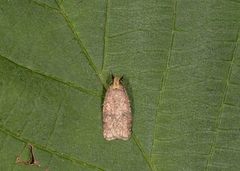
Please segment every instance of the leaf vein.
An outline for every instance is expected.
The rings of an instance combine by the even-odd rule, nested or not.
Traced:
[[[84,88],[80,86],[78,86],[71,82],[67,82],[60,79],[56,77],[51,76],[40,72],[27,67],[23,65],[19,64],[12,60],[4,56],[0,55],[0,57],[17,66],[24,69],[29,71],[35,74],[40,75],[44,77],[57,82],[65,85],[68,87],[75,89],[83,93],[94,96],[99,97],[100,97],[102,96],[98,93],[94,91]]]
[[[237,33],[235,44],[234,48],[233,49],[232,57],[231,58],[231,62],[228,70],[226,82],[223,94],[223,96],[221,104],[219,108],[219,112],[218,116],[216,120],[216,133],[214,139],[210,148],[209,154],[207,159],[207,163],[205,169],[207,171],[208,171],[210,164],[211,161],[213,156],[214,151],[216,147],[217,139],[220,126],[222,117],[223,110],[226,99],[231,77],[232,69],[233,66],[236,53],[238,41],[239,39],[240,28]]]
[[[155,127],[153,132],[154,136],[153,134],[152,145],[150,154],[152,157],[153,152],[153,148],[155,143],[156,133],[157,126],[156,125],[159,109],[160,102],[162,97],[162,93],[164,92],[166,82],[168,74],[169,66],[170,61],[173,49],[173,43],[175,38],[176,22],[176,12],[177,4],[177,0],[175,0],[173,6],[173,20],[172,27],[171,42],[169,50],[167,59],[166,68],[163,74],[162,83],[162,87],[160,88],[160,92],[158,100],[158,105],[157,103],[158,108],[156,112],[155,119],[155,125],[154,123]]]
[[[107,88],[107,86],[101,74],[98,70],[92,59],[92,58],[89,54],[86,47],[84,45],[79,35],[75,29],[73,24],[70,20],[65,10],[63,5],[59,4],[58,1],[55,0],[55,1],[58,6],[60,10],[60,13],[66,22],[68,26],[73,34],[75,38],[76,39],[79,46],[83,52],[90,66],[96,74],[100,81],[102,85],[106,88]]]
[[[152,164],[150,159],[149,159],[144,151],[144,150],[141,145],[140,140],[138,140],[137,136],[133,133],[132,137],[133,135],[133,139],[136,145],[139,149],[144,159],[147,163],[149,167],[152,171],[154,171],[154,168]]]
[[[107,30],[108,26],[108,21],[109,5],[109,0],[106,0],[106,9],[105,16],[104,31],[104,45],[103,54],[102,69],[102,75],[103,73],[104,68],[105,64],[105,61],[107,53],[107,40],[108,28]]]
[[[12,107],[11,108],[11,109],[8,113],[7,117],[4,119],[3,124],[4,125],[6,125],[10,117],[13,115],[12,112],[15,108],[16,105],[17,107],[17,104],[20,100],[21,95],[22,96],[26,89],[26,80],[24,83],[24,88],[23,89],[16,98],[16,99]]]
[[[41,150],[51,154],[59,157],[60,158],[68,160],[72,162],[77,163],[82,166],[84,166],[90,168],[96,169],[100,171],[104,171],[104,169],[99,167],[95,165],[79,159],[73,157],[66,154],[64,154],[53,149],[47,148],[45,146],[38,144],[34,143],[27,139],[22,137],[19,137],[18,135],[11,131],[6,128],[2,127],[0,127],[0,131],[7,135],[12,137],[19,141],[23,142],[27,144],[29,143],[35,146],[35,148],[37,148]]]
[[[51,9],[49,10],[53,10],[59,12],[59,9],[53,7],[45,3],[41,3],[36,1],[32,1],[33,3],[41,7]]]
[[[64,100],[63,99],[60,103],[56,113],[57,116],[56,117],[53,124],[53,127],[50,133],[47,141],[46,146],[48,146],[49,142],[55,131],[57,124],[58,119],[60,114],[61,107]]]

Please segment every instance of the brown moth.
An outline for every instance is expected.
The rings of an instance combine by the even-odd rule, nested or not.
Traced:
[[[126,91],[120,81],[122,79],[118,77],[114,77],[113,82],[113,84],[109,86],[106,93],[103,106],[103,135],[106,140],[112,140],[116,139],[127,140],[129,139],[131,135],[132,121],[132,115],[131,111],[130,102]]]

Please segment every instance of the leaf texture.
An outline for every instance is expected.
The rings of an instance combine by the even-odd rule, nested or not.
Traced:
[[[137,170],[144,171],[240,171],[239,161],[240,157],[240,13],[240,0],[158,0],[131,0],[107,0],[103,1],[91,0],[48,0],[23,0],[19,1],[9,0],[0,0],[0,163],[0,170],[87,170],[118,171],[122,170],[133,171]],[[131,101],[134,119],[133,126],[133,137],[128,141],[114,141],[108,142],[103,139],[101,115],[103,94],[108,85],[107,81],[111,73],[123,75]],[[15,164],[17,154],[27,160],[28,154],[27,143],[33,144],[36,157],[40,162],[40,167]]]

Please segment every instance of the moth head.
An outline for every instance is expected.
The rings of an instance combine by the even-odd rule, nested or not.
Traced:
[[[113,84],[112,85],[113,89],[118,89],[122,87],[121,82],[123,78],[123,76],[119,77],[114,77],[113,75]]]

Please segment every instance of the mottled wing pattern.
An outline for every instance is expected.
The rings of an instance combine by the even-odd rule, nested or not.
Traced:
[[[125,90],[123,86],[122,85],[117,88],[113,88],[113,86],[110,86],[106,94],[103,107],[103,135],[106,140],[111,140],[118,139],[127,140],[130,138],[131,134],[132,121],[132,117],[129,99]]]

